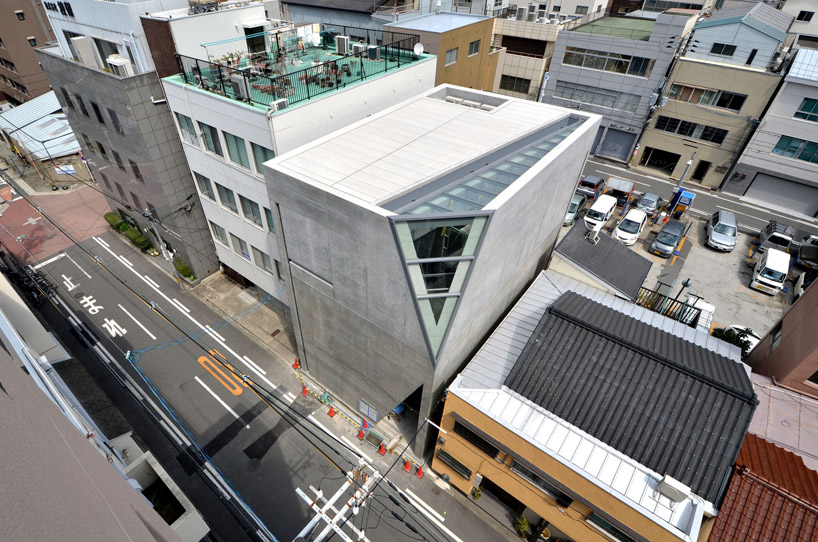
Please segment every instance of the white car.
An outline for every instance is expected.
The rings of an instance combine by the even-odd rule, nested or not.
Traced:
[[[617,225],[611,234],[611,237],[627,246],[634,245],[648,221],[648,216],[644,211],[637,209],[631,209]]]
[[[746,330],[747,333],[746,338],[750,344],[750,349],[751,351],[759,342],[763,339],[758,335],[751,329],[745,326],[738,324],[731,324],[726,326],[726,330],[727,329],[731,330],[738,334],[739,333]]]

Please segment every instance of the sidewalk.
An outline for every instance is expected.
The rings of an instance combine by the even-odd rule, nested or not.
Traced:
[[[379,456],[377,444],[359,438],[362,418],[351,408],[336,401],[331,404],[337,415],[330,416],[326,393],[333,394],[307,375],[292,367],[296,357],[295,340],[288,325],[279,314],[265,306],[235,321],[235,326],[252,340],[263,347],[295,376],[299,377],[308,394],[316,401],[326,402],[314,415],[316,422],[341,438],[344,443],[356,451],[383,473],[390,469],[388,477],[410,499],[421,514],[456,542],[476,540],[520,541],[511,525],[504,525],[476,505],[468,496],[464,495],[433,473],[424,461],[408,453],[400,457],[407,441],[401,436],[389,432],[397,429],[396,423],[385,420],[364,434],[376,433],[382,437],[387,453]],[[241,313],[259,301],[251,290],[242,287],[220,272],[204,279],[192,289],[192,293],[221,315],[228,317]],[[404,472],[405,458],[410,460],[410,472]],[[417,471],[422,465],[423,477],[418,479]]]

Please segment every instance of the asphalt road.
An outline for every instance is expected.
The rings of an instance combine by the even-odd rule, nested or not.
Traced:
[[[757,232],[771,220],[775,220],[790,224],[799,231],[812,234],[818,234],[818,220],[811,221],[792,217],[780,212],[762,208],[756,205],[744,202],[739,196],[706,190],[696,183],[685,182],[683,186],[686,190],[694,192],[696,196],[691,211],[693,215],[704,217],[710,216],[718,210],[728,210],[734,212],[738,219],[740,228],[746,233]],[[635,191],[655,193],[667,201],[674,191],[677,182],[621,166],[607,161],[592,158],[587,161],[583,170],[583,175],[591,174],[598,175],[602,173],[611,176],[632,180],[636,183]]]

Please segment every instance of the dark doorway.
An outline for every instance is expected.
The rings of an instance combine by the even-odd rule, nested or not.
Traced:
[[[641,159],[640,165],[659,170],[670,176],[672,173],[681,157],[681,155],[650,147],[646,147]]]
[[[264,27],[260,26],[259,27],[247,28],[245,30],[245,35],[249,36],[257,34],[262,34],[251,37],[247,37],[246,40],[248,49],[250,53],[266,52],[266,46],[265,42],[266,34],[264,34]]]
[[[489,479],[484,477],[482,485],[483,489],[483,492],[487,492],[506,507],[514,514],[510,518],[515,519],[521,515],[525,509],[525,505],[509,493]]]
[[[697,165],[693,173],[691,179],[702,183],[704,177],[712,164],[708,161],[700,160]]]

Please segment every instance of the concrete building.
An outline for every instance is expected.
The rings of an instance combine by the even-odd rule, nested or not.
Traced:
[[[796,38],[794,45],[807,48],[818,48],[818,17],[816,17],[818,10],[818,6],[811,0],[787,0],[780,8],[782,12],[792,16],[794,20],[790,28],[789,33]]]
[[[529,14],[536,13],[533,18],[529,15],[527,19],[542,19],[553,20],[561,22],[578,18],[593,14],[602,14],[610,2],[610,0],[547,0],[543,2],[531,2],[528,7]]]
[[[494,46],[505,48],[505,57],[502,67],[498,93],[506,95],[536,101],[543,90],[545,75],[548,71],[560,28],[559,19],[539,18],[533,21],[518,17],[517,12],[510,10],[502,10],[494,20]]]
[[[773,378],[778,385],[813,397],[818,399],[818,338],[815,333],[814,318],[818,318],[818,289],[813,284],[796,301],[789,310],[764,337],[760,343],[751,351],[746,361],[755,373]]]
[[[709,13],[715,9],[720,7],[724,0],[644,0],[642,4],[642,10],[654,12],[661,12],[672,9],[694,10],[703,13]]]
[[[443,12],[439,12],[402,20],[384,25],[384,29],[399,32],[418,35],[426,53],[437,56],[436,84],[449,84],[493,92],[497,92],[500,81],[500,74],[505,58],[505,51],[491,48],[494,19],[478,15]]]
[[[551,64],[549,80],[543,93],[542,102],[589,111],[603,115],[603,121],[591,150],[593,154],[623,162],[629,160],[652,107],[655,103],[669,68],[684,37],[689,33],[696,21],[695,14],[670,10],[659,14],[655,20],[626,17],[601,17],[589,21],[583,20],[575,27],[571,24],[559,33]]]
[[[0,3],[0,90],[12,104],[19,104],[41,95],[51,90],[48,79],[39,64],[35,48],[54,40],[55,37],[46,15],[46,9],[65,10],[71,9],[71,3],[32,2],[31,0],[8,0]]]
[[[291,297],[299,357],[307,371],[373,424],[395,409],[404,406],[419,433],[414,449],[422,451],[427,429],[423,420],[434,410],[446,385],[474,348],[548,260],[599,121],[598,116],[448,85],[426,92],[265,163],[265,176],[277,227],[279,248]]]
[[[746,3],[718,11],[695,26],[692,38],[682,56],[675,62],[658,105],[642,135],[639,149],[634,155],[633,163],[677,179],[688,169],[688,179],[709,188],[717,188],[721,186],[729,169],[756,126],[780,83],[783,64],[776,61],[787,39],[786,33],[793,18],[767,5]],[[693,158],[691,166],[686,165]]]
[[[743,196],[745,200],[767,207],[810,218],[818,215],[818,137],[818,50],[802,48],[798,51],[781,86],[748,143],[741,153],[724,187],[725,191]]]
[[[152,13],[144,18],[152,42],[158,38],[175,43],[182,73],[162,79],[170,110],[179,129],[190,172],[198,187],[198,204],[204,210],[206,229],[213,238],[219,263],[233,279],[267,293],[280,293],[270,305],[288,317],[293,300],[285,286],[287,279],[279,237],[281,233],[273,217],[277,212],[264,184],[262,163],[435,86],[435,57],[413,53],[419,38],[401,33],[328,25],[270,26],[248,31],[265,19],[262,5],[257,4],[193,15],[184,10]],[[335,36],[347,36],[346,44],[347,50],[337,50]],[[366,51],[365,56],[354,55],[349,43]],[[201,33],[206,27],[210,41],[201,46]],[[262,36],[258,45],[246,35]]]
[[[40,61],[52,84],[74,132],[78,137],[88,164],[114,210],[147,233],[156,247],[165,246],[199,278],[204,277],[218,269],[214,250],[202,208],[197,204],[196,191],[186,163],[181,143],[152,60],[139,15],[163,6],[189,9],[186,0],[135,0],[115,2],[86,1],[71,2],[71,12],[47,11],[60,47],[38,49]]]
[[[475,503],[488,511],[500,507],[503,521],[524,516],[534,532],[532,539],[586,542],[697,541],[704,518],[716,516],[757,401],[737,347],[547,269],[541,273],[449,387],[441,423],[432,466],[460,491],[481,496]]]

